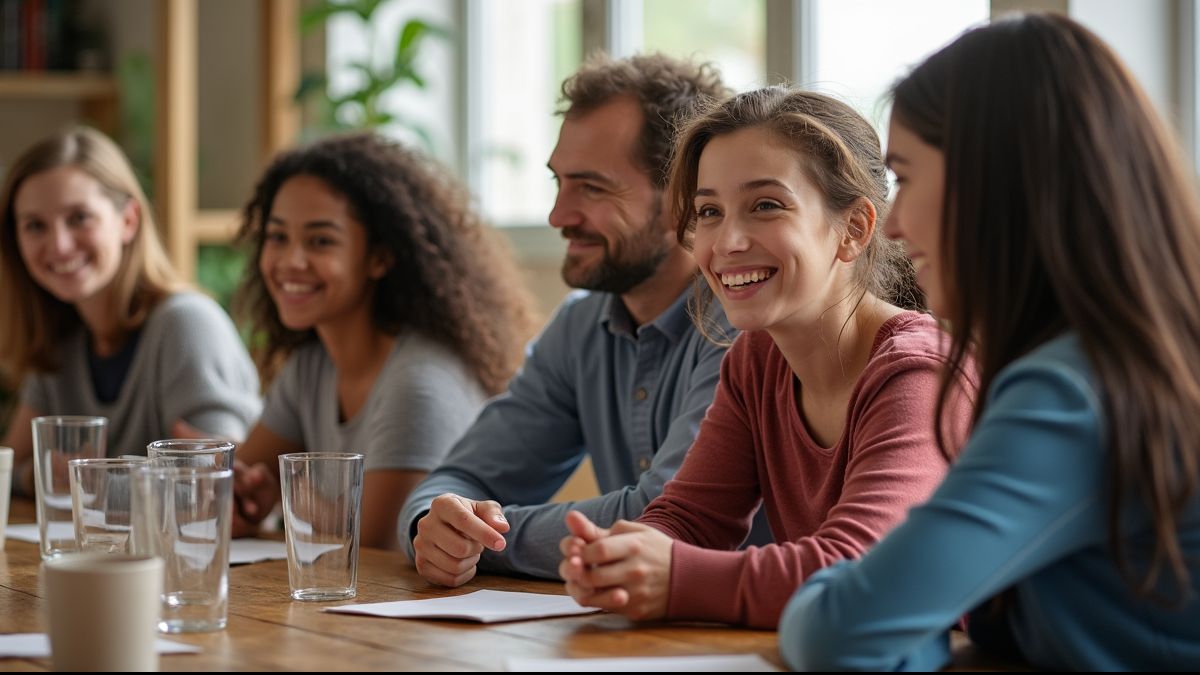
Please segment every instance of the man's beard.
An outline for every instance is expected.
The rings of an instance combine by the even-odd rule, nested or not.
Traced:
[[[671,250],[671,244],[665,241],[658,226],[657,214],[638,231],[620,242],[617,256],[612,255],[611,242],[595,237],[580,236],[574,227],[563,227],[563,233],[568,239],[579,238],[602,242],[604,250],[602,260],[587,268],[569,256],[563,262],[562,275],[567,285],[575,288],[619,294],[625,294],[654,275]]]

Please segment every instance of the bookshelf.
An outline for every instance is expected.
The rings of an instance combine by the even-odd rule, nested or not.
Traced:
[[[40,103],[47,102],[65,102],[77,104],[79,118],[110,134],[116,133],[118,122],[118,89],[115,79],[107,74],[95,73],[0,71],[0,101]]]
[[[201,25],[199,0],[123,0],[118,3],[105,0],[95,5],[111,31],[143,34],[154,65],[154,155],[152,162],[154,205],[161,234],[171,260],[187,278],[194,278],[199,245],[228,243],[236,232],[238,215],[235,209],[199,209],[198,158],[202,158],[198,119],[201,61],[199,51]],[[116,78],[107,72],[56,70],[27,66],[22,60],[16,68],[0,68],[0,118],[10,130],[9,138],[0,140],[0,159],[13,157],[32,139],[70,123],[85,122],[116,136],[121,114],[121,92]],[[262,94],[254,114],[261,142],[253,152],[260,165],[279,150],[295,142],[300,126],[299,112],[292,101],[300,73],[299,0],[255,0],[259,28],[250,47],[248,68],[257,69]],[[5,34],[5,11],[16,5],[51,8],[71,6],[72,0],[0,0],[0,38]],[[116,29],[112,21],[132,22]]]
[[[0,71],[0,98],[11,99],[61,99],[85,101],[92,100],[115,100],[117,93],[117,86],[114,78],[106,74],[94,73]]]

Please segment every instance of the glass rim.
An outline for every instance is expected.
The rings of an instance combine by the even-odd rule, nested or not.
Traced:
[[[110,457],[90,458],[78,458],[68,460],[68,466],[119,466],[123,465],[138,466],[149,464],[152,460],[147,457]]]
[[[55,425],[84,427],[103,426],[107,425],[108,419],[102,416],[68,415],[48,415],[33,418],[32,423],[35,425]]]
[[[312,461],[320,459],[341,460],[346,460],[365,459],[365,455],[361,453],[323,452],[300,452],[298,453],[287,453],[279,455],[279,460],[293,462]]]
[[[202,439],[163,439],[150,442],[146,447],[148,453],[152,449],[158,452],[193,454],[232,450],[236,449],[235,443],[226,439],[210,438]]]

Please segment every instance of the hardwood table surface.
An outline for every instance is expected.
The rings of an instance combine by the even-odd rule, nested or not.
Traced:
[[[563,594],[561,582],[482,575],[457,590],[435,586],[420,578],[401,553],[363,548],[360,555],[356,599],[339,602],[301,602],[290,599],[286,560],[230,567],[228,623],[224,631],[170,635],[164,638],[202,647],[202,654],[162,655],[160,669],[191,671],[261,670],[372,671],[409,670],[503,670],[508,657],[554,658],[574,657],[655,656],[754,653],[781,667],[775,632],[706,625],[667,624],[639,625],[611,613],[483,625],[459,621],[398,619],[325,613],[320,609],[338,604],[379,602],[449,596],[485,589]],[[38,545],[8,539],[0,556],[0,633],[45,632],[45,591]],[[0,670],[37,671],[50,669],[49,659],[2,659]],[[9,522],[34,522],[33,506],[30,500],[14,499]]]
[[[457,621],[400,619],[324,613],[322,608],[350,602],[364,603],[442,597],[486,589],[563,594],[562,583],[482,574],[458,589],[439,588],[420,578],[401,553],[363,548],[360,555],[356,599],[339,603],[292,601],[289,595],[286,560],[230,567],[228,624],[224,631],[163,636],[203,648],[199,654],[161,656],[160,668],[165,671],[287,670],[348,671],[420,671],[503,670],[508,657],[551,658],[756,654],[782,669],[775,632],[706,624],[672,623],[637,624],[619,616],[605,613],[582,616],[487,624]],[[45,632],[45,591],[38,545],[8,539],[0,556],[0,633]],[[997,669],[1005,665],[987,663],[960,636],[956,639],[954,669]],[[49,659],[0,659],[0,671],[49,671]],[[9,522],[34,522],[32,501],[14,498]]]

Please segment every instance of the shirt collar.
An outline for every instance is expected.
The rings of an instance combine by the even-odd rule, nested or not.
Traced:
[[[643,332],[649,329],[653,329],[665,336],[673,343],[680,342],[693,327],[688,311],[688,301],[693,291],[690,285],[670,306],[651,322],[635,329],[633,319],[618,295],[611,293],[606,294],[605,304],[599,314],[601,323],[612,335],[623,336],[636,341]]]

